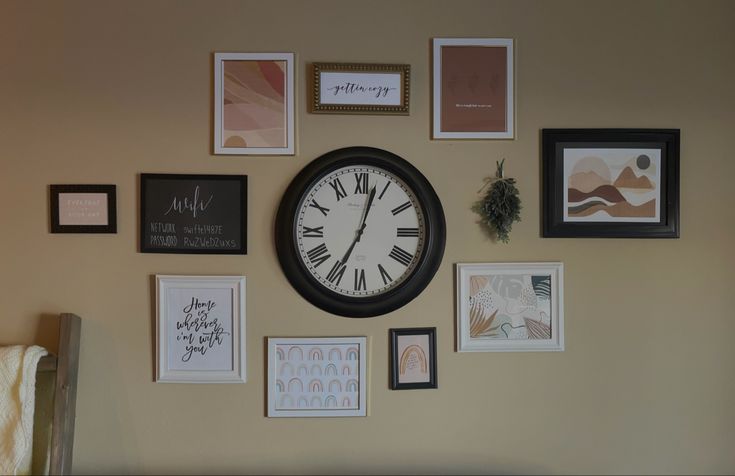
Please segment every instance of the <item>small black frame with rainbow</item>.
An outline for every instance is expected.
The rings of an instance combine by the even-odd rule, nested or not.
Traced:
[[[412,328],[390,329],[390,360],[391,364],[390,381],[390,389],[396,390],[437,388],[436,339],[436,327],[425,327],[423,328]]]

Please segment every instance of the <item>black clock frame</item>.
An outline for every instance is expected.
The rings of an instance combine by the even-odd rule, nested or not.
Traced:
[[[435,191],[423,174],[406,160],[393,153],[377,148],[359,146],[343,148],[329,152],[312,161],[298,173],[285,192],[276,215],[275,230],[275,244],[281,267],[292,286],[307,300],[321,309],[340,316],[355,318],[373,317],[391,312],[407,304],[421,293],[429,283],[437,271],[443,256],[446,238],[446,225],[442,205]],[[306,193],[326,175],[340,168],[359,165],[381,168],[401,179],[414,193],[424,216],[425,226],[424,247],[417,264],[409,276],[394,288],[377,296],[359,297],[345,296],[326,288],[315,279],[304,265],[297,250],[296,224],[299,208]]]

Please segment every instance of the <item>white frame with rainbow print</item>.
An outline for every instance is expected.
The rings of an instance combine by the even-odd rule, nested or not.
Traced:
[[[214,53],[214,123],[213,144],[214,154],[245,155],[295,155],[295,92],[294,53]],[[233,69],[229,72],[225,71],[228,63],[245,63],[246,67]],[[233,102],[232,98],[240,98],[240,103]]]
[[[559,262],[538,262],[534,263],[457,263],[456,268],[457,327],[457,352],[564,351],[564,344],[563,264]]]
[[[679,238],[679,153],[680,133],[679,129],[543,129],[542,134],[543,206],[543,237],[638,238]]]
[[[268,376],[267,417],[367,417],[367,337],[362,337],[311,337],[289,338],[268,338],[267,372]]]

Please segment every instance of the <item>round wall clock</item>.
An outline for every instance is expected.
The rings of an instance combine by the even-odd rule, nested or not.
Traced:
[[[441,202],[427,179],[407,161],[388,151],[366,147],[350,147],[329,152],[310,163],[295,177],[285,193],[277,213],[275,234],[277,252],[282,268],[293,287],[306,299],[323,310],[346,317],[369,317],[388,313],[408,303],[428,285],[440,265],[445,245],[445,221]]]

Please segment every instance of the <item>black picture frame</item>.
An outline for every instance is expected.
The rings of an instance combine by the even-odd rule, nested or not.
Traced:
[[[435,276],[443,257],[446,239],[446,223],[441,201],[431,185],[421,172],[406,160],[388,151],[372,147],[354,146],[331,151],[315,159],[300,171],[288,187],[280,203],[275,222],[275,239],[276,249],[281,267],[286,277],[299,294],[314,305],[336,315],[352,318],[368,318],[386,314],[407,304],[421,293]],[[345,296],[324,287],[312,276],[299,257],[296,240],[297,211],[305,193],[315,183],[336,169],[354,165],[363,165],[379,167],[395,175],[412,189],[421,207],[425,222],[426,232],[424,251],[412,273],[399,285],[387,292],[376,296],[362,297]]]
[[[542,129],[542,172],[543,176],[542,207],[542,237],[624,238],[678,238],[680,233],[679,214],[680,129]],[[625,165],[618,176],[607,178],[608,183],[600,182],[601,186],[589,192],[579,192],[570,185],[566,197],[574,195],[581,205],[575,207],[577,212],[587,213],[584,208],[596,210],[607,208],[612,210],[613,206],[630,207],[651,206],[647,210],[639,213],[653,213],[650,217],[631,218],[629,222],[619,216],[607,221],[575,221],[565,216],[565,181],[564,152],[572,149],[642,149],[660,151],[654,155],[658,162],[643,154],[629,161],[636,166]],[[633,184],[642,178],[633,171],[633,167],[648,169],[654,161],[657,167],[659,184],[652,180],[636,187],[653,187],[657,201],[651,200],[640,205],[631,204],[621,193],[619,183]],[[607,187],[606,199],[598,199],[596,194],[603,186]],[[634,174],[623,178],[627,168]],[[592,184],[598,177],[584,183]],[[572,210],[571,206],[566,211],[568,215]]]
[[[436,327],[423,327],[421,328],[408,328],[390,329],[390,389],[395,390],[424,389],[438,388],[437,380],[436,345]],[[427,335],[429,355],[423,356],[429,377],[429,380],[425,382],[407,382],[401,383],[400,378],[400,369],[404,358],[408,359],[413,355],[421,355],[416,351],[408,351],[412,347],[418,347],[413,345],[406,349],[401,356],[399,353],[399,339],[403,336],[415,336],[417,335]],[[422,356],[416,358],[421,365]],[[423,353],[421,349],[418,350]]]
[[[117,233],[116,205],[116,185],[106,184],[54,184],[49,186],[50,196],[50,227],[51,233],[76,233],[85,234],[90,233],[94,234],[99,233],[113,234]],[[60,194],[105,194],[107,201],[106,214],[107,212],[107,224],[73,224],[63,223],[60,214]]]
[[[145,253],[206,254],[247,254],[247,175],[177,174],[141,173],[140,178],[140,252]],[[184,208],[192,212],[191,220],[180,212],[176,218],[162,218],[163,211],[173,203],[173,192],[177,186],[181,186],[181,192],[175,195]],[[206,212],[211,214],[207,217],[194,215],[193,209],[201,209],[209,194],[216,191],[222,198],[210,203],[213,208]],[[196,228],[197,224],[208,228]],[[158,228],[152,224],[159,224]]]

